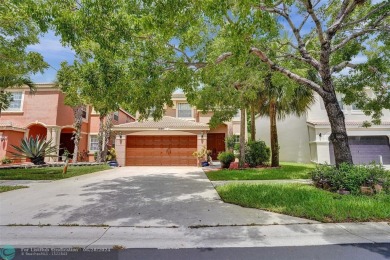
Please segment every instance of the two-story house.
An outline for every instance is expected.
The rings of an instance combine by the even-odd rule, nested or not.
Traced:
[[[204,114],[188,103],[184,94],[176,93],[172,95],[173,106],[164,108],[165,114],[161,120],[155,121],[151,118],[147,120],[115,125],[112,129],[117,133],[116,138],[115,145],[118,163],[122,166],[141,165],[196,165],[196,158],[192,155],[194,151],[200,150],[204,147],[211,151],[213,160],[217,158],[218,153],[226,150],[225,137],[229,135],[240,135],[240,119],[239,114],[230,121],[211,130],[208,124],[212,116],[212,112]]]
[[[315,92],[316,101],[303,117],[290,116],[283,120],[277,121],[280,150],[280,161],[286,161],[326,163],[334,164],[334,156],[333,147],[329,140],[329,136],[331,132],[330,126],[324,104],[321,98]],[[373,125],[370,127],[363,127],[363,122],[370,121],[370,117],[365,116],[364,113],[353,105],[344,105],[340,96],[339,103],[344,112],[347,131],[349,138],[349,142],[354,163],[362,163],[366,164],[373,161],[380,162],[384,164],[390,164],[390,147],[389,143],[390,133],[390,110],[384,110],[380,125]],[[268,145],[270,141],[269,118],[257,117],[256,122],[256,138],[264,140]],[[368,93],[370,96],[374,93]]]
[[[15,88],[7,90],[12,93],[13,100],[10,106],[7,110],[1,112],[0,121],[0,159],[13,156],[8,152],[13,150],[12,145],[20,145],[21,138],[33,136],[34,137],[39,136],[48,140],[52,140],[52,143],[58,147],[58,158],[46,158],[46,160],[59,160],[65,149],[72,153],[74,149],[74,144],[72,137],[75,130],[73,126],[74,122],[74,118],[73,109],[64,103],[65,95],[60,89],[55,88],[54,84],[36,84],[37,90],[33,95],[27,87],[19,88]],[[85,161],[94,161],[94,152],[98,149],[99,115],[89,106],[85,106],[83,113],[83,121],[81,131],[81,137],[79,149],[80,153],[80,160]],[[120,124],[136,121],[134,117],[124,110],[121,109],[113,114],[113,125]]]

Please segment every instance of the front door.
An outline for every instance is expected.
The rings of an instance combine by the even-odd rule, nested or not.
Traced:
[[[217,157],[220,152],[224,152],[226,150],[225,147],[225,134],[223,133],[208,133],[207,136],[207,150],[211,150],[211,156],[213,160],[217,160]]]

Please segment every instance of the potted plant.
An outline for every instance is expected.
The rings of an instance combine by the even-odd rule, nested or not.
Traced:
[[[197,163],[198,167],[203,166],[207,166],[208,164],[208,158],[207,152],[208,152],[205,147],[202,147],[202,149],[198,151],[193,152],[193,154],[192,155],[197,158]]]
[[[115,148],[110,148],[107,152],[106,160],[109,165],[110,166],[114,167],[118,167],[119,166],[116,160],[116,153]]]

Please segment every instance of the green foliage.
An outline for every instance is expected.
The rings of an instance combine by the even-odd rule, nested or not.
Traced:
[[[325,222],[349,222],[382,221],[390,221],[390,195],[383,193],[370,196],[341,195],[318,189],[310,185],[294,184],[261,184],[257,185],[249,184],[231,184],[216,187],[218,192],[223,201],[239,205],[245,207],[256,208],[279,213]]]
[[[235,140],[236,140],[234,135],[230,135],[226,137],[225,140],[226,145],[228,150],[231,151],[233,151],[236,143],[235,144]]]
[[[8,103],[3,99],[8,97],[3,95],[3,91],[7,88],[27,85],[33,88],[29,75],[42,71],[49,66],[43,59],[42,55],[36,52],[27,51],[27,46],[39,43],[38,36],[40,32],[39,24],[31,17],[30,9],[38,4],[31,0],[22,1],[6,0],[1,2],[0,9],[0,94],[1,92],[0,106],[1,110],[8,108]]]
[[[216,171],[211,171],[206,173],[208,178],[213,181],[226,180],[269,180],[292,179],[310,179],[311,175],[308,173],[314,170],[314,164],[306,164],[286,162],[282,162],[281,167],[277,168],[252,168],[236,170],[233,169]]]
[[[107,153],[106,160],[107,161],[115,161],[116,159],[116,152],[115,148],[110,148]]]
[[[27,188],[29,187],[27,186],[0,186],[0,193],[14,190],[18,189]]]
[[[250,141],[246,144],[245,151],[245,162],[247,162],[248,163],[250,167],[255,167],[261,165],[268,162],[270,158],[270,148],[266,146],[265,142],[263,141]]]
[[[51,145],[51,140],[46,141],[43,137],[42,139],[38,136],[34,137],[25,138],[21,140],[21,145],[19,146],[12,145],[16,152],[11,151],[11,154],[17,157],[29,158],[35,165],[45,164],[44,159],[46,157],[56,157],[57,155],[52,154],[57,152],[57,147]]]
[[[85,174],[106,170],[111,169],[108,165],[104,164],[103,165],[85,166],[69,166],[66,174],[62,174],[63,172],[63,167],[47,167],[37,168],[15,169],[2,169],[0,172],[0,180],[55,180],[68,178]]]
[[[390,172],[385,170],[383,166],[373,163],[369,165],[357,165],[341,164],[339,168],[329,165],[318,165],[316,169],[311,174],[313,180],[317,187],[328,189],[332,191],[345,190],[349,191],[354,194],[360,194],[360,186],[366,186],[374,188],[374,185],[379,184],[383,186],[384,191],[390,192]]]
[[[12,160],[10,158],[6,157],[5,156],[2,160],[1,158],[1,162],[4,166],[4,164],[8,164],[12,163]]]
[[[235,159],[235,157],[233,153],[231,152],[222,152],[218,154],[217,159],[222,163],[224,168],[229,168],[231,161],[232,163]]]

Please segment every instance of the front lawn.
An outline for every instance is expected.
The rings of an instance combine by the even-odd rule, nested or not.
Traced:
[[[231,184],[227,185],[216,187],[219,194],[224,201],[246,207],[262,209],[274,212],[325,222],[386,221],[390,221],[390,195],[384,193],[373,196],[365,196],[341,195],[318,189],[310,185],[296,184],[275,184],[271,185],[267,184],[256,185],[246,184]]]
[[[211,181],[230,180],[264,180],[287,179],[309,179],[310,177],[309,172],[315,168],[314,164],[289,163],[281,163],[281,168],[257,168],[238,170],[233,170],[225,169],[217,171],[208,172],[206,173],[208,177]]]
[[[27,188],[29,187],[26,186],[0,186],[0,193],[9,191],[18,189]]]
[[[111,169],[110,166],[103,164],[105,165],[83,166],[69,166],[66,174],[62,174],[63,167],[50,167],[40,168],[18,169],[0,169],[0,180],[55,180],[68,178],[104,170]]]

